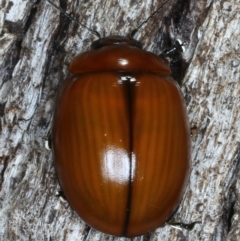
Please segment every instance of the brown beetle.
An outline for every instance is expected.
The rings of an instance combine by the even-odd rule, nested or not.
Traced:
[[[99,33],[78,22],[77,23],[86,28],[101,39],[92,43],[92,49],[77,56],[70,65],[71,77],[64,81],[58,92],[54,114],[52,140],[55,164],[59,181],[65,196],[72,207],[87,224],[102,232],[116,236],[134,237],[148,232],[158,227],[166,221],[179,205],[189,175],[190,149],[190,136],[187,117],[183,98],[178,85],[169,77],[171,72],[168,65],[159,57],[142,49],[141,43],[133,39],[133,35],[170,0],[163,3],[158,9],[132,32],[131,37],[112,36],[101,38]],[[76,21],[50,0],[46,0],[71,19]],[[196,222],[191,224],[179,224],[189,230]]]
[[[155,229],[165,222],[178,206],[183,194],[189,171],[190,151],[190,135],[184,101],[180,90],[177,84],[169,78],[170,70],[167,64],[159,57],[149,52],[142,50],[140,42],[128,37],[113,36],[100,39],[92,43],[92,49],[77,56],[72,62],[69,69],[73,76],[64,81],[58,93],[54,115],[53,128],[53,149],[57,173],[60,184],[69,203],[84,221],[94,228],[102,232],[116,236],[132,237],[141,235]]]

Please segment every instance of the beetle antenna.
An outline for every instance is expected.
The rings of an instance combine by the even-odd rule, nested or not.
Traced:
[[[61,12],[67,17],[79,25],[86,28],[88,30],[92,33],[99,38],[101,38],[101,34],[100,36],[99,32],[96,31],[81,23],[74,18],[72,17],[68,14],[60,7],[58,6],[50,0],[45,0],[48,2]]]
[[[130,35],[130,37],[131,37],[133,38],[137,31],[152,18],[154,17],[154,15],[158,13],[158,11],[164,7],[164,5],[165,5],[171,0],[169,0],[165,1],[162,5],[159,6],[157,10],[156,10],[145,20],[136,28],[133,30],[132,31]]]

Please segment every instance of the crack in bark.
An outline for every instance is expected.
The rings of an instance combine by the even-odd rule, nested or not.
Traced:
[[[237,197],[236,192],[237,192],[236,187],[237,180],[239,171],[240,171],[240,143],[239,143],[236,151],[235,156],[233,159],[232,170],[233,170],[231,178],[228,181],[229,185],[226,188],[226,190],[230,190],[225,194],[228,195],[225,199],[224,203],[222,219],[223,219],[224,229],[228,234],[231,231],[232,219],[235,212],[234,211],[234,207],[237,201]]]
[[[7,166],[8,162],[8,160],[11,158],[9,156],[5,156],[4,158],[3,156],[3,168],[1,172],[1,178],[0,187],[0,191],[2,189],[2,185],[4,182],[4,174],[6,170],[8,165]]]
[[[83,231],[85,234],[83,238],[83,241],[87,241],[89,236],[91,232],[91,230],[92,228],[86,224],[85,230]]]

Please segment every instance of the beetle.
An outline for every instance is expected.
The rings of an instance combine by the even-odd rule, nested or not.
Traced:
[[[153,53],[143,50],[140,42],[135,39],[131,37],[113,36],[101,38],[93,42],[90,50],[79,54],[70,64],[69,71],[72,76],[66,79],[59,88],[54,111],[52,134],[52,142],[55,166],[59,182],[65,196],[70,205],[83,220],[92,227],[104,233],[116,236],[135,237],[153,230],[160,226],[173,214],[180,202],[189,176],[190,162],[190,135],[186,110],[183,97],[179,86],[169,77],[171,73],[170,68],[163,59]]]

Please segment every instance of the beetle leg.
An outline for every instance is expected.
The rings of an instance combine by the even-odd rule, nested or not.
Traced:
[[[198,224],[202,223],[199,221],[195,221],[197,222],[188,223],[190,224],[183,223],[167,222],[164,224],[170,225],[172,227],[180,230],[185,229],[190,231],[193,230],[194,226],[195,228],[195,224],[200,223]]]
[[[183,60],[182,55],[182,54],[185,50],[185,47],[186,43],[181,41],[182,40],[177,39],[170,49],[167,49],[162,52],[159,56],[167,62],[170,66],[172,72],[171,77],[178,82],[178,83],[181,87],[183,76],[184,78],[185,71],[187,67],[187,63]]]
[[[55,193],[56,198],[57,197],[59,197],[60,201],[65,202],[67,202],[67,200],[62,190],[58,191]]]
[[[180,230],[185,229],[185,230],[189,230],[189,231],[193,230],[193,229],[197,223],[201,224],[201,222],[200,221],[196,221],[191,223],[186,223],[176,222],[174,221],[174,217],[178,209],[178,207],[177,207],[174,212],[168,219],[165,223],[165,225],[168,225],[172,227],[173,228]]]
[[[181,53],[185,52],[185,48],[186,42],[183,42],[179,39],[177,39],[175,43],[172,45],[170,49],[167,49],[163,51],[160,55],[161,57],[165,59],[169,57],[173,58],[174,57],[176,56],[174,55],[179,55],[179,53]]]
[[[52,140],[51,135],[49,132],[46,138],[43,139],[45,140],[44,143],[46,149],[48,150],[52,150]]]

